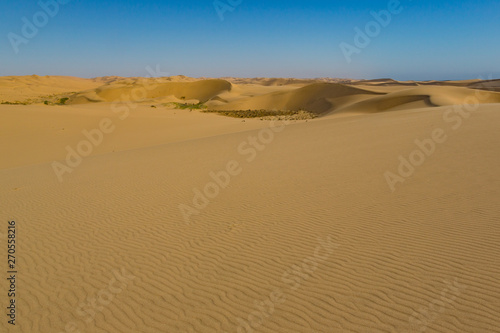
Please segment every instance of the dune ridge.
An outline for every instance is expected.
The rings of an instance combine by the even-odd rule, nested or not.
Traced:
[[[119,81],[112,84],[108,84],[87,92],[83,92],[70,97],[68,104],[79,104],[87,102],[103,102],[126,101],[133,101],[152,100],[172,96],[179,100],[197,100],[200,102],[205,102],[223,92],[231,90],[231,85],[228,81],[222,80],[206,80],[190,82],[164,82],[160,79],[140,80]]]
[[[179,75],[179,76],[156,78],[134,78],[106,77],[90,79],[83,79],[67,77],[43,77],[33,76],[0,78],[0,94],[6,103],[13,100],[18,101],[20,96],[30,96],[28,104],[46,103],[47,95],[41,95],[51,93],[50,103],[56,103],[63,97],[66,104],[106,103],[115,102],[132,102],[142,104],[157,104],[173,102],[182,103],[205,103],[208,108],[215,110],[256,110],[305,111],[320,115],[339,113],[345,114],[361,112],[370,113],[409,108],[418,108],[462,104],[466,98],[475,94],[477,89],[490,91],[480,103],[498,103],[499,80],[433,81],[398,81],[391,79],[357,80],[341,79],[278,79],[258,78],[252,79],[236,78],[214,79],[197,79]]]

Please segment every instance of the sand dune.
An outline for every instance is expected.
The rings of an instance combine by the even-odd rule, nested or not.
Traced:
[[[447,81],[429,81],[419,82],[420,85],[430,85],[449,86],[453,86],[466,87],[475,84],[481,83],[483,81],[478,79],[473,79],[475,80],[465,80],[455,81],[451,80]]]
[[[446,81],[421,83],[413,82],[400,82],[390,79],[368,80],[345,84],[322,82],[310,83],[310,81],[290,80],[288,84],[278,84],[276,80],[261,80],[264,84],[255,84],[260,80],[232,84],[228,81],[210,79],[194,81],[184,77],[152,79],[134,78],[115,80],[100,87],[72,95],[67,104],[76,104],[102,102],[129,101],[148,103],[175,102],[206,103],[208,108],[216,110],[289,110],[293,111],[304,110],[319,115],[333,112],[345,114],[349,112],[372,112],[462,104],[475,95],[475,90],[466,87],[481,87],[492,91],[483,94],[480,103],[499,103],[500,95],[494,91],[496,82],[471,80],[462,82],[452,82],[446,87]]]
[[[422,87],[404,90],[391,93],[385,95],[364,100],[334,111],[343,113],[356,112],[369,113],[403,109],[455,105],[460,105],[468,103],[486,104],[491,103],[500,103],[500,94],[495,92],[478,92],[472,89],[456,87],[446,87],[436,86],[434,87]],[[480,98],[477,98],[479,93]]]
[[[16,221],[19,231],[18,322],[14,329],[1,319],[0,332],[190,333],[293,332],[499,332],[500,293],[499,154],[500,93],[467,88],[496,87],[496,81],[445,86],[435,84],[412,86],[390,81],[351,85],[325,82],[264,85],[224,80],[196,80],[185,77],[152,79],[111,77],[92,79],[61,78],[53,87],[49,82],[58,78],[1,78],[1,90],[22,97],[20,86],[34,99],[49,90],[55,94],[75,91],[68,105],[0,105],[0,183],[1,219]],[[170,100],[193,103],[200,101],[219,109],[307,109],[320,115],[313,120],[287,122],[234,118],[173,108],[161,102]],[[68,148],[77,151],[89,131],[95,132],[105,118],[115,127],[59,181],[53,162],[67,163]],[[401,179],[394,183],[388,182],[388,172]],[[7,290],[8,280],[1,278],[0,290]],[[0,235],[0,247],[5,248],[5,235]]]
[[[480,89],[500,92],[500,80],[487,80],[485,81],[481,81],[472,83],[468,85],[469,88]]]
[[[393,79],[376,79],[372,80],[362,80],[355,82],[351,84],[358,85],[363,85],[382,86],[416,86],[420,85],[417,82],[413,81],[407,82],[397,81]]]
[[[319,114],[331,110],[337,99],[344,98],[355,95],[378,95],[378,93],[357,88],[339,84],[329,83],[315,83],[289,91],[281,92],[275,92],[254,97],[244,98],[222,105],[217,105],[215,109],[224,110],[266,109],[287,110],[304,110]]]
[[[41,76],[33,75],[31,76],[27,76],[15,77],[11,76],[5,77],[0,77],[0,101],[7,101],[11,102],[20,101],[24,101],[27,99],[56,94],[67,93],[71,93],[79,91],[98,87],[108,80],[104,79],[85,79],[73,77],[51,76]]]
[[[289,110],[304,110],[319,114],[330,112],[361,112],[366,113],[386,111],[394,109],[415,108],[455,105],[467,103],[478,94],[475,90],[466,88],[437,86],[429,87],[412,87],[400,86],[395,89],[384,92],[378,89],[373,89],[368,85],[354,87],[346,85],[327,83],[317,83],[283,92],[276,92],[238,99],[231,102],[208,104],[214,109],[224,110],[266,109]],[[500,94],[492,91],[481,93],[481,98],[476,102],[481,104],[494,103],[500,103]]]
[[[197,100],[200,102],[205,102],[223,92],[231,90],[231,84],[224,80],[206,80],[191,82],[165,82],[159,79],[141,80],[134,80],[113,82],[113,84],[106,85],[93,90],[77,94],[71,97],[67,104],[78,104],[92,102],[134,101],[141,101],[167,97],[172,96],[180,100]]]
[[[349,83],[357,81],[349,79],[329,78],[302,79],[290,78],[244,78],[224,77],[223,79],[235,84],[256,84],[267,87],[270,86],[298,85],[304,85],[318,83]]]

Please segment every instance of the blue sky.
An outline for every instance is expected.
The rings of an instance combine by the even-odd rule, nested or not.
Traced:
[[[44,23],[41,5],[36,0],[18,0],[0,2],[0,75],[67,75],[90,77],[110,75],[131,76],[147,76],[146,67],[159,67],[170,75],[204,76],[215,77],[228,76],[251,77],[326,77],[418,79],[467,79],[481,77],[500,77],[500,1],[494,0],[435,1],[419,0],[401,0],[401,13],[391,15],[391,23],[370,39],[370,44],[352,55],[350,64],[346,59],[339,45],[343,42],[354,46],[355,28],[365,29],[367,23],[374,20],[369,12],[387,10],[389,0],[302,1],[244,0],[225,13],[223,22],[215,9],[213,0],[193,1],[127,0],[73,0],[59,6],[59,12]],[[33,24],[35,15],[39,21],[38,33],[32,37],[23,35],[23,17]],[[11,41],[14,35],[24,38],[24,42],[17,45],[19,52],[15,53]],[[219,0],[228,5],[239,0]],[[40,0],[44,3],[58,0]]]

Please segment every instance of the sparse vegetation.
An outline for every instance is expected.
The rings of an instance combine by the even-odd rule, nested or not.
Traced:
[[[186,103],[182,103],[172,102],[174,103],[169,103],[167,104],[173,105],[175,109],[182,109],[182,110],[187,109],[194,110],[192,109],[202,110],[207,108],[207,106],[203,103],[200,102],[196,104]]]
[[[32,104],[27,101],[23,102],[18,101],[12,102],[6,101],[2,101],[1,104],[8,105],[25,105]]]
[[[65,97],[58,100],[60,101],[56,104],[61,105],[65,105],[65,103],[70,99],[67,97]]]
[[[263,109],[259,110],[252,110],[207,110],[201,111],[207,113],[216,113],[225,116],[237,118],[261,118],[261,120],[266,119],[294,119],[298,120],[305,119],[312,119],[316,117],[315,114],[307,111],[299,110],[267,110]]]
[[[21,101],[1,101],[0,104],[9,105],[27,105],[38,104],[40,103],[46,105],[65,105],[66,103],[69,99],[69,97],[64,97],[69,95],[66,92],[65,94],[61,94],[57,95],[56,94],[41,96],[37,98],[29,98],[25,100]]]

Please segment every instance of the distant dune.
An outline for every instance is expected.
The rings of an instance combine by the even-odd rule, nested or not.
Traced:
[[[220,79],[224,79],[232,83],[239,84],[256,84],[264,86],[273,86],[296,85],[303,85],[323,82],[328,83],[351,83],[357,80],[345,79],[326,78],[308,79],[282,78],[240,78],[228,77],[224,77]]]
[[[41,76],[33,75],[31,76],[24,76],[16,77],[12,76],[4,77],[0,77],[0,101],[19,101],[37,97],[55,94],[76,92],[88,89],[94,89],[98,87],[109,79],[83,79],[74,77],[54,76]]]
[[[132,101],[138,103],[205,103],[208,108],[215,110],[304,110],[318,115],[354,112],[371,113],[403,108],[430,107],[458,104],[462,103],[464,98],[475,94],[474,89],[488,90],[492,92],[478,103],[498,103],[500,80],[434,81],[408,81],[402,82],[391,79],[359,80],[339,79],[285,79],[253,78],[195,79],[180,75],[171,77],[157,78],[134,78],[106,77],[90,79],[83,79],[71,77],[43,77],[33,76],[0,78],[0,95],[4,103],[26,102],[28,104],[41,104],[45,99],[55,103],[61,98],[67,99],[66,104],[106,103],[120,101]]]
[[[93,102],[133,101],[160,99],[171,97],[181,100],[197,100],[200,102],[205,102],[224,92],[231,90],[231,84],[223,80],[208,80],[189,82],[166,82],[163,80],[147,79],[140,79],[136,80],[118,81],[94,89],[73,95],[68,102],[68,104],[77,104]]]
[[[364,100],[336,111],[339,112],[352,112],[369,113],[387,111],[395,109],[401,109],[420,108],[463,104],[476,96],[476,92],[470,89],[457,87],[445,87],[441,86],[427,87],[412,88],[394,92],[385,95]],[[495,92],[486,92],[481,94],[481,100],[477,100],[477,103],[485,104],[492,103],[500,103],[500,94]]]
[[[215,109],[226,110],[263,109],[280,110],[304,110],[319,114],[332,110],[336,104],[341,105],[340,100],[345,101],[347,98],[358,95],[370,96],[379,95],[378,93],[350,86],[332,83],[313,83],[306,86],[285,91],[280,91],[264,94],[258,96],[242,98],[223,104],[214,105]]]
[[[417,82],[411,81],[410,82],[406,81],[404,82],[398,81],[391,79],[375,79],[373,80],[361,80],[356,82],[352,82],[352,84],[357,85],[362,85],[383,86],[416,86],[420,85]]]
[[[488,80],[486,81],[479,81],[473,82],[468,85],[469,88],[487,90],[500,92],[500,80]]]

